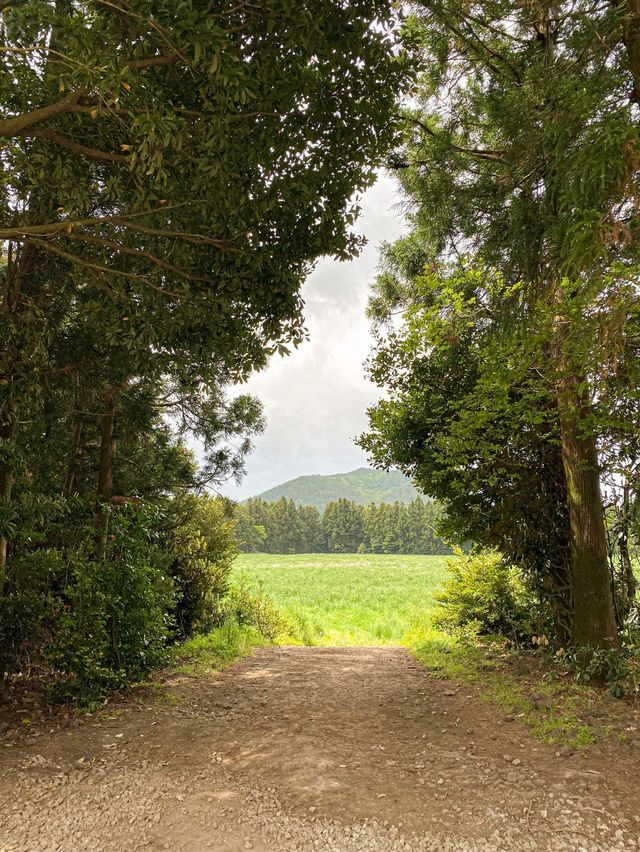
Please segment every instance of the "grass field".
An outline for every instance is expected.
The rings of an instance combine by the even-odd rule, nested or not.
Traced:
[[[277,606],[295,625],[294,635],[306,645],[407,645],[411,635],[428,628],[434,603],[433,596],[446,574],[447,557],[356,554],[317,554],[295,555],[241,554],[237,559],[233,577],[236,583],[246,583],[251,586],[261,585]]]

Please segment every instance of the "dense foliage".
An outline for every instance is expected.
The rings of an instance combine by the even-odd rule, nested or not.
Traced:
[[[438,534],[441,512],[437,504],[417,498],[407,504],[397,501],[392,504],[381,503],[364,506],[344,498],[328,503],[322,514],[313,506],[300,506],[283,497],[272,503],[259,498],[252,498],[234,508],[240,549],[245,552],[282,553],[363,553],[438,554],[449,553],[450,549]]]
[[[452,531],[501,550],[507,559],[527,572],[541,596],[552,604],[558,638],[592,648],[616,648],[633,609],[635,590],[628,536],[637,510],[639,412],[637,198],[638,162],[637,14],[621,3],[480,2],[414,2],[408,37],[420,45],[424,71],[406,117],[403,143],[390,159],[407,201],[410,234],[384,250],[382,270],[370,306],[378,337],[370,375],[389,395],[370,411],[371,430],[361,441],[380,466],[398,465],[429,494],[443,501]]]
[[[390,2],[341,0],[187,3],[161,0],[40,0],[1,5],[0,36],[0,625],[3,672],[49,656],[63,694],[87,694],[140,677],[162,658],[167,642],[207,628],[223,609],[232,529],[221,505],[188,497],[243,471],[244,460],[263,424],[260,404],[248,395],[231,396],[227,388],[303,337],[300,285],[320,255],[350,258],[361,244],[352,227],[358,212],[356,194],[368,185],[395,134],[394,100],[405,76],[404,54],[398,47]],[[195,436],[204,450],[197,464],[186,446]]]
[[[436,596],[436,600],[439,605],[434,616],[434,624],[446,631],[464,639],[472,639],[478,634],[483,634],[504,636],[518,644],[522,640],[530,641],[535,632],[544,635],[547,626],[539,607],[517,568],[507,563],[499,552],[486,551],[467,554],[457,553],[456,558],[448,561],[449,576]]]

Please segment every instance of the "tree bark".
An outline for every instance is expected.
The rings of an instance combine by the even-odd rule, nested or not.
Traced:
[[[629,531],[631,519],[630,493],[631,489],[628,477],[626,475],[623,487],[623,502],[620,521],[618,529],[617,542],[620,556],[624,599],[622,609],[622,619],[626,620],[633,606],[637,594],[638,584],[634,572],[629,547]]]
[[[566,481],[570,528],[573,622],[573,646],[597,649],[616,647],[619,643],[608,563],[607,545],[595,435],[584,430],[589,408],[585,378],[571,366],[566,355],[567,319],[559,314],[555,319],[556,359],[557,374],[556,387],[559,415],[562,458]],[[564,299],[561,289],[557,287],[555,295],[556,304]]]
[[[622,38],[627,54],[629,62],[629,69],[633,77],[632,99],[640,106],[640,0],[613,0],[613,5],[621,11]]]

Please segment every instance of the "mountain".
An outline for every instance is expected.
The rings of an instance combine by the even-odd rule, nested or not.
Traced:
[[[331,501],[344,498],[366,506],[371,503],[392,503],[396,501],[408,502],[420,495],[407,477],[398,471],[387,472],[365,468],[360,468],[347,473],[328,475],[309,475],[301,476],[278,485],[258,495],[262,499],[271,502],[283,497],[302,505],[315,505],[320,511]]]

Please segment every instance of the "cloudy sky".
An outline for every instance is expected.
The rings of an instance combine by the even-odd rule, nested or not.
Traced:
[[[368,354],[371,341],[365,311],[369,285],[375,276],[377,265],[377,247],[381,241],[395,239],[403,230],[393,179],[381,175],[377,183],[364,195],[358,231],[366,236],[368,243],[359,258],[344,264],[330,259],[321,261],[304,286],[307,326],[310,339],[287,358],[274,357],[266,369],[252,378],[242,389],[259,396],[264,406],[267,426],[247,464],[247,474],[240,486],[229,484],[222,491],[237,500],[256,494],[279,483],[303,474],[345,472],[366,464],[366,456],[352,441],[366,425],[365,409],[378,397],[377,389],[365,380],[363,364]]]

